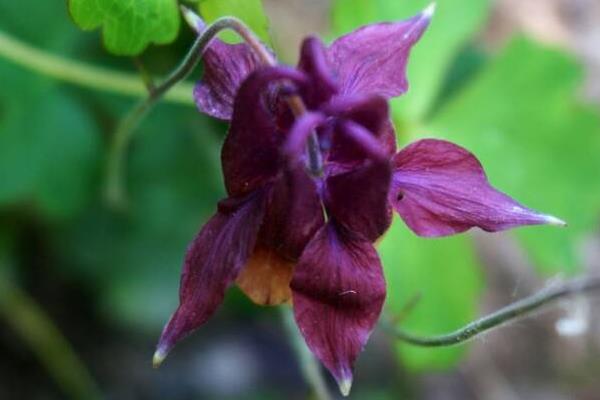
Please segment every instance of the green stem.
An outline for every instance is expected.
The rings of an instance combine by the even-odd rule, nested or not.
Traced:
[[[0,283],[0,313],[8,324],[26,342],[67,397],[73,399],[88,400],[101,399],[102,397],[92,377],[82,362],[58,329],[34,300],[19,288],[11,283],[9,279],[2,279]]]
[[[306,381],[313,390],[315,395],[318,400],[331,400],[332,398],[329,392],[325,381],[321,372],[320,365],[308,348],[296,325],[291,307],[284,305],[279,307],[286,332],[299,361],[302,373]]]
[[[66,59],[33,47],[14,38],[0,30],[0,56],[30,70],[52,78],[88,88],[134,97],[144,97],[147,93],[146,87],[138,75],[110,70],[105,68],[90,65],[77,61]],[[192,84],[182,83],[165,95],[165,100],[175,103],[193,105],[193,99],[191,95],[193,88]]]
[[[272,57],[261,45],[258,40],[250,30],[239,19],[232,17],[221,17],[201,32],[182,61],[163,82],[148,92],[147,98],[139,103],[129,112],[118,126],[113,136],[113,140],[108,155],[106,193],[109,203],[121,208],[125,205],[126,199],[123,183],[123,159],[134,132],[137,127],[146,115],[160,99],[170,91],[172,87],[187,77],[199,62],[205,49],[216,35],[223,30],[230,29],[234,31],[247,41],[264,61],[269,64],[275,63]]]
[[[585,279],[583,278],[571,281],[557,287],[547,289],[509,305],[489,315],[472,322],[453,332],[446,334],[428,337],[411,334],[399,329],[392,329],[397,339],[417,346],[434,347],[452,346],[463,343],[485,332],[502,325],[527,316],[532,312],[551,303],[571,296],[582,295],[594,291],[600,291],[600,276]]]

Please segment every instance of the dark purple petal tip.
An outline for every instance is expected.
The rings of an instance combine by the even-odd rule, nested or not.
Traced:
[[[331,222],[320,229],[304,251],[296,267],[291,284],[295,319],[300,330],[309,348],[332,374],[338,383],[343,394],[347,395],[351,387],[353,366],[358,355],[365,345],[376,323],[384,303],[386,289],[380,261],[376,251],[371,243],[336,226]]]
[[[445,236],[463,232],[473,227],[478,227],[486,231],[493,232],[526,225],[550,224],[564,226],[565,222],[555,217],[537,212],[522,205],[490,185],[482,166],[475,156],[464,148],[443,140],[425,139],[413,143],[394,155],[394,172],[390,194],[390,201],[408,226],[418,235],[428,237]]]
[[[229,198],[219,204],[218,212],[207,222],[188,248],[181,277],[179,296],[179,306],[166,325],[161,335],[153,361],[154,366],[158,366],[176,343],[208,320],[215,312],[223,300],[225,291],[237,277],[241,269],[247,262],[255,245],[259,229],[265,210],[265,193],[258,192],[241,199]]]

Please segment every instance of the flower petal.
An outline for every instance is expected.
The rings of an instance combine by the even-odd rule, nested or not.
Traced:
[[[388,102],[384,97],[377,95],[351,95],[337,97],[331,100],[324,108],[325,112],[331,115],[351,120],[363,126],[377,136],[381,133],[386,121],[389,121],[389,107]]]
[[[244,82],[237,94],[230,129],[224,144],[221,155],[225,185],[229,196],[240,196],[253,191],[275,177],[279,173],[282,159],[280,149],[282,143],[285,138],[285,132],[280,131],[275,117],[266,103],[271,85],[287,80],[300,84],[305,82],[304,74],[293,69],[285,67],[269,67],[259,69],[251,74]]]
[[[240,289],[254,302],[261,305],[276,305],[287,302],[291,299],[291,290],[289,286],[292,278],[293,268],[295,263],[284,259],[274,251],[259,244],[245,266],[237,277],[236,282]]]
[[[323,207],[317,191],[317,185],[305,172],[303,166],[299,165],[290,169],[286,168],[270,189],[266,214],[263,225],[259,234],[259,241],[275,251],[279,255],[289,260],[297,260],[300,256],[306,245],[316,232],[324,223]]]
[[[311,84],[307,85],[302,94],[304,100],[309,109],[315,109],[334,95],[338,90],[338,86],[333,77],[331,68],[328,63],[326,49],[322,42],[317,37],[309,37],[304,40],[302,44],[298,68],[307,73],[311,80]]]
[[[358,96],[338,97],[330,101],[323,110],[327,113],[347,122],[340,124],[338,123],[332,136],[328,160],[330,162],[350,164],[363,161],[367,155],[361,145],[351,138],[345,125],[359,126],[370,133],[379,142],[378,146],[381,152],[391,156],[396,152],[395,132],[389,116],[389,108],[387,100],[377,94],[368,96]]]
[[[235,96],[241,84],[248,75],[260,66],[260,62],[246,43],[234,44],[227,44],[215,37],[203,55],[204,72],[201,80],[195,86],[193,95],[198,108],[202,112],[218,119],[229,120],[232,114]]]
[[[415,142],[397,153],[393,160],[394,170],[390,200],[396,210],[411,229],[420,236],[433,237],[450,235],[468,230],[472,227],[479,227],[486,231],[498,231],[524,225],[547,224],[565,224],[557,218],[539,213],[523,206],[508,196],[491,187],[479,160],[464,148],[443,140],[426,139]]]
[[[406,76],[406,66],[409,53],[412,47],[419,39],[427,27],[431,18],[432,9],[428,9],[408,20],[392,23],[381,23],[365,26],[337,39],[329,48],[329,59],[338,77],[338,81],[341,87],[340,94],[378,94],[388,98],[397,96],[405,92],[408,88]]]
[[[295,165],[302,161],[305,161],[306,143],[308,138],[318,126],[322,124],[326,121],[327,117],[323,114],[319,112],[314,112],[308,111],[295,120],[290,129],[286,140],[282,150],[283,155],[286,157],[289,165]]]
[[[173,346],[181,339],[208,320],[223,300],[225,290],[236,278],[240,270],[246,263],[255,245],[256,239],[265,209],[265,194],[260,192],[254,193],[243,199],[228,199],[220,203],[218,212],[207,222],[191,244],[187,252],[181,278],[179,298],[180,302],[179,306],[163,330],[155,355],[155,363],[159,364]]]
[[[340,229],[330,222],[320,230],[306,248],[295,270],[291,284],[295,318],[301,332],[309,348],[333,375],[345,394],[350,390],[354,362],[366,343],[377,321],[385,299],[385,284],[380,261],[374,247],[369,242]]]
[[[376,240],[387,230],[391,223],[392,211],[388,201],[388,195],[391,178],[391,169],[388,160],[366,160],[362,165],[343,172],[338,171],[327,177],[325,187],[325,203],[328,214],[334,218],[340,225],[372,242]]]

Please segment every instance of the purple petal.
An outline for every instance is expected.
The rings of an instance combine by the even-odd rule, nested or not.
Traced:
[[[302,96],[308,108],[313,109],[326,101],[338,91],[338,85],[334,80],[332,74],[332,70],[328,63],[325,46],[318,38],[313,37],[309,37],[304,40],[302,44],[298,68],[306,73],[311,78],[311,84],[303,91]]]
[[[350,231],[360,235],[370,241],[374,241],[382,235],[390,225],[392,217],[392,210],[388,201],[388,195],[391,178],[391,169],[388,160],[367,160],[360,166],[351,168],[346,171],[335,171],[327,177],[325,185],[325,203],[329,215]]]
[[[351,121],[343,121],[341,125],[340,133],[345,136],[358,147],[365,156],[374,160],[380,161],[384,161],[388,159],[387,155],[381,144],[373,134],[362,126]]]
[[[356,95],[352,96],[341,96],[333,99],[323,108],[328,114],[346,119],[349,119],[361,125],[378,136],[385,124],[389,119],[389,107],[386,99],[377,95]]]
[[[365,26],[336,40],[329,48],[329,58],[333,67],[337,74],[342,94],[377,94],[388,98],[400,95],[408,90],[408,85],[406,77],[406,66],[410,51],[413,45],[419,40],[429,23],[433,9],[428,9],[408,20],[392,23],[382,23]]]
[[[194,88],[194,98],[200,111],[216,118],[229,120],[232,114],[235,96],[241,84],[248,75],[260,66],[260,62],[249,46],[243,43],[237,44],[227,44],[215,37],[203,55],[203,62],[204,72],[202,78]]]
[[[316,232],[324,223],[323,208],[315,182],[305,172],[302,165],[290,169],[286,169],[273,185],[270,191],[265,219],[259,235],[259,241],[267,246],[281,256],[289,260],[297,260],[300,256],[306,245]]]
[[[278,84],[285,80],[290,80],[300,85],[305,82],[304,74],[293,69],[284,67],[266,67],[253,72],[243,83],[237,95],[230,127],[228,135],[223,146],[221,157],[225,184],[229,196],[239,196],[252,191],[270,181],[279,173],[282,162],[280,147],[285,139],[285,133],[279,129],[276,119],[266,103],[272,85]]]
[[[379,259],[375,249],[370,242],[342,231],[330,222],[320,230],[306,248],[295,270],[291,284],[294,313],[297,324],[309,348],[333,375],[345,395],[349,393],[354,362],[366,343],[380,314],[385,298],[385,283]]]
[[[287,136],[288,136],[282,149],[282,152],[290,164],[292,165],[304,159],[305,147],[309,135],[320,125],[327,119],[322,113],[316,112],[306,112],[297,119],[294,122]]]
[[[503,230],[523,225],[550,224],[565,225],[563,222],[552,216],[541,214],[520,204],[508,196],[490,186],[481,164],[470,152],[463,148],[444,140],[426,139],[415,142],[402,150],[394,156],[394,172],[390,194],[390,200],[396,210],[411,229],[420,236],[433,237],[450,235],[468,230],[472,227],[477,227],[490,232]]]
[[[333,100],[325,107],[324,111],[347,122],[338,123],[331,142],[328,161],[337,163],[350,164],[363,161],[368,155],[362,145],[351,138],[352,134],[348,132],[344,125],[360,126],[379,142],[380,150],[375,152],[381,152],[391,156],[395,153],[395,133],[389,117],[389,108],[387,102],[383,97],[376,96],[359,96],[339,97]]]
[[[258,192],[240,200],[228,199],[221,202],[217,213],[205,224],[188,249],[181,278],[179,298],[180,302],[179,306],[163,330],[155,355],[155,364],[160,364],[174,344],[207,321],[211,317],[223,300],[224,292],[235,279],[247,261],[254,247],[260,224],[263,218],[265,207],[265,194]]]

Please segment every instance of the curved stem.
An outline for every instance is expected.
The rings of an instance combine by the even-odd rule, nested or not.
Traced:
[[[511,304],[487,316],[481,318],[451,333],[434,336],[420,336],[405,332],[401,329],[392,328],[396,338],[400,340],[417,346],[434,347],[452,346],[463,343],[485,332],[502,325],[527,316],[534,311],[553,302],[572,296],[585,294],[594,291],[600,291],[600,276],[588,278],[583,278],[571,281],[557,287],[547,289]]]
[[[229,24],[227,27],[233,30],[249,45],[264,64],[272,66],[276,65],[276,60],[261,42],[259,38],[241,21],[233,17],[228,17]],[[314,176],[321,176],[323,172],[322,159],[317,136],[314,130],[309,136],[307,143],[307,154],[309,162],[308,168],[310,173]],[[306,107],[302,99],[299,95],[291,95],[285,99],[296,119],[306,113]],[[181,10],[189,25],[199,33],[204,25],[203,21],[192,11],[182,5]],[[216,25],[219,21],[218,20],[212,25]]]
[[[321,372],[320,365],[308,348],[296,325],[291,307],[283,305],[279,307],[284,326],[299,361],[302,373],[306,381],[312,389],[315,395],[318,400],[331,400],[332,398],[329,392],[325,381]]]
[[[199,35],[182,61],[169,75],[162,83],[153,87],[148,93],[147,98],[136,105],[123,119],[119,124],[113,136],[109,151],[107,165],[106,197],[110,204],[121,208],[125,206],[126,199],[123,183],[123,159],[134,131],[146,115],[154,106],[170,89],[189,75],[201,59],[204,51],[214,37],[221,31],[225,29],[231,29],[241,35],[244,39],[258,41],[243,23],[234,17],[223,17],[211,24]],[[261,57],[267,57],[267,61],[274,62],[264,47]]]
[[[147,94],[146,87],[138,75],[116,71],[105,68],[90,65],[77,61],[69,60],[36,48],[20,41],[1,31],[0,32],[0,56],[16,64],[45,76],[80,86],[127,96],[142,97]],[[193,99],[191,95],[193,88],[191,84],[182,83],[165,95],[165,100],[175,103],[193,105]]]

